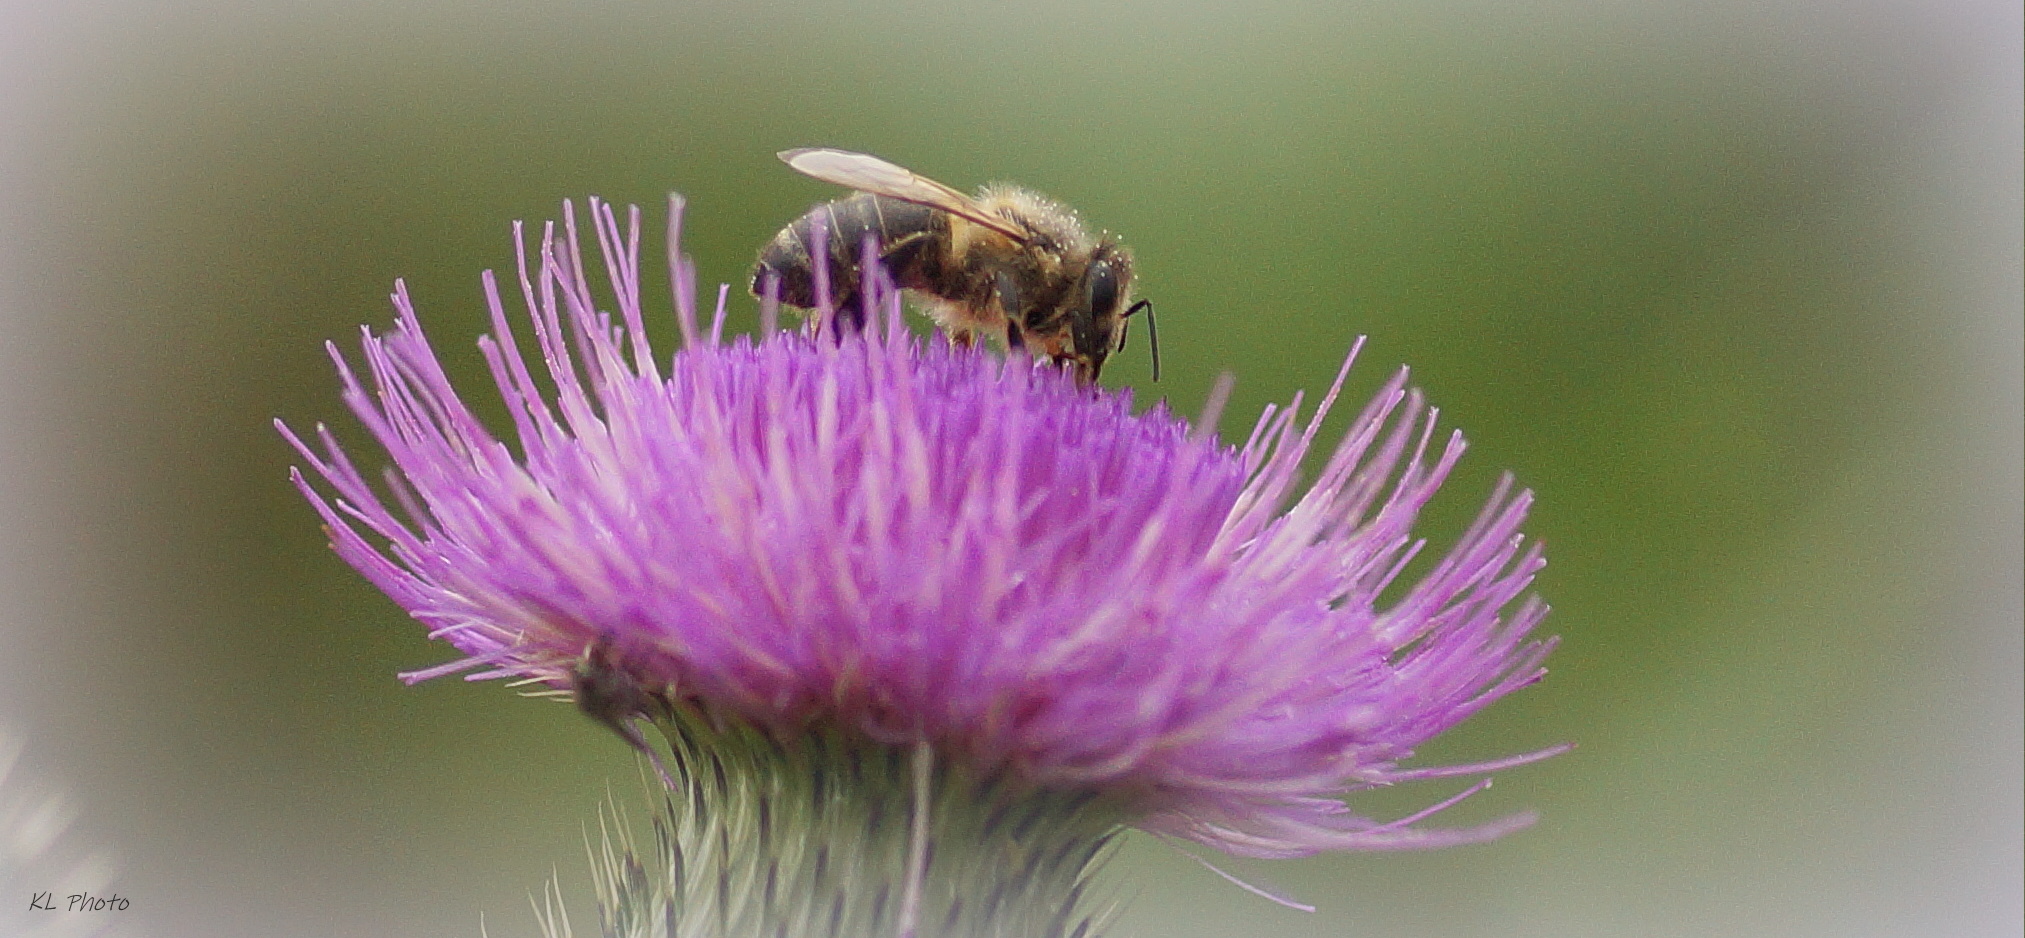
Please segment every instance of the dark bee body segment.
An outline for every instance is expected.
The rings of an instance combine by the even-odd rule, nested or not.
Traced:
[[[676,783],[636,723],[639,719],[651,721],[668,713],[670,705],[665,695],[646,686],[617,660],[617,652],[607,639],[600,638],[590,644],[569,672],[570,691],[579,710],[596,722],[611,730],[630,746],[647,757],[663,781],[672,788]]]
[[[859,302],[859,266],[867,237],[872,240],[877,257],[902,289],[926,289],[935,282],[949,229],[948,215],[933,208],[875,194],[861,193],[817,206],[783,229],[761,251],[751,287],[755,294],[764,295],[769,278],[778,278],[778,301],[791,306],[811,309],[818,305],[816,270],[812,257],[817,227],[824,229],[830,299],[839,316],[852,326],[862,325],[863,312]]]

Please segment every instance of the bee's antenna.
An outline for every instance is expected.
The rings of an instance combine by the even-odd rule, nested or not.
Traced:
[[[1148,324],[1148,341],[1151,351],[1153,380],[1158,382],[1160,374],[1160,356],[1157,337],[1157,325],[1155,320],[1153,304],[1148,299],[1141,299],[1128,308],[1125,315],[1127,319],[1143,309],[1146,313]]]

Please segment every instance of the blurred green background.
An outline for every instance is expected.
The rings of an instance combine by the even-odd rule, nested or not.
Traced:
[[[610,783],[631,790],[631,757],[569,709],[451,680],[405,689],[391,675],[446,656],[336,558],[284,477],[291,458],[267,422],[330,420],[359,442],[319,345],[389,321],[385,292],[405,276],[445,357],[480,381],[478,270],[511,264],[507,224],[591,193],[657,210],[671,189],[689,197],[689,244],[707,283],[741,280],[762,240],[831,190],[777,164],[775,149],[824,144],[875,152],[959,187],[1012,179],[1069,202],[1138,252],[1141,293],[1159,303],[1166,375],[1152,385],[1143,344],[1113,363],[1106,380],[1194,413],[1219,372],[1239,377],[1225,429],[1242,429],[1263,404],[1325,385],[1356,335],[1372,336],[1354,384],[1367,392],[1401,361],[1474,445],[1429,527],[1452,533],[1507,468],[1540,495],[1530,530],[1549,544],[1554,674],[1429,749],[1429,760],[1486,757],[1572,739],[1575,753],[1504,776],[1453,821],[1538,807],[1540,826],[1490,846],[1414,855],[1357,855],[1226,867],[1321,907],[1304,915],[1244,894],[1165,846],[1135,839],[1110,873],[1126,900],[1121,936],[2018,935],[2021,863],[2019,8],[2008,3],[1476,3],[697,5],[641,2],[289,5],[223,0],[184,5],[12,3],[0,10],[0,329],[0,524],[0,714],[28,743],[26,766],[70,793],[74,841],[118,856],[122,931],[158,935],[478,935],[534,935],[525,897],[557,868],[585,914],[581,832]],[[1367,803],[1386,812],[1445,793],[1429,788]],[[67,887],[55,872],[3,895]]]

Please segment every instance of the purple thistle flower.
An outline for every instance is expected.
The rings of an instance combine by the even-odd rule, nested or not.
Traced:
[[[444,374],[402,286],[391,333],[364,336],[364,378],[332,348],[347,402],[393,459],[383,496],[320,425],[314,447],[282,428],[334,495],[294,479],[324,519],[337,552],[464,657],[406,677],[410,682],[473,668],[471,679],[515,677],[571,689],[594,656],[602,678],[789,736],[814,726],[895,748],[927,744],[939,762],[1052,790],[1096,792],[1127,805],[1128,824],[1250,856],[1437,846],[1489,839],[1531,822],[1527,814],[1468,829],[1425,829],[1417,822],[1487,783],[1408,818],[1383,823],[1349,812],[1343,795],[1396,782],[1486,773],[1550,756],[1562,747],[1467,766],[1400,768],[1417,746],[1541,675],[1552,641],[1527,638],[1547,610],[1526,593],[1543,557],[1518,531],[1531,497],[1504,482],[1453,550],[1411,585],[1392,586],[1421,545],[1410,528],[1464,449],[1459,433],[1435,440],[1435,414],[1398,372],[1352,422],[1311,484],[1298,471],[1343,383],[1343,373],[1304,422],[1299,403],[1266,409],[1242,446],[1229,446],[1158,405],[1135,415],[1130,392],[1094,391],[1053,366],[915,338],[901,325],[901,300],[888,281],[867,277],[868,332],[839,342],[786,331],[724,340],[724,291],[707,329],[698,320],[693,265],[678,252],[671,213],[669,260],[683,349],[657,362],[646,340],[640,292],[638,209],[623,228],[609,206],[592,201],[593,222],[618,316],[597,309],[569,207],[560,236],[551,222],[532,265],[517,225],[519,287],[532,327],[516,333],[491,273],[483,278],[494,331],[479,341],[516,432],[511,443],[484,429]]]

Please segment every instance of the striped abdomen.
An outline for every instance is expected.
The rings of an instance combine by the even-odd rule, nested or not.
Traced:
[[[760,252],[750,287],[755,296],[765,297],[770,279],[778,278],[778,299],[785,304],[808,309],[817,306],[816,271],[812,255],[820,254],[828,260],[829,299],[841,310],[858,299],[859,263],[869,237],[875,253],[901,288],[928,289],[941,262],[949,232],[949,217],[936,209],[883,196],[861,193],[815,207],[778,233]],[[824,230],[824,249],[814,251],[818,226]]]

